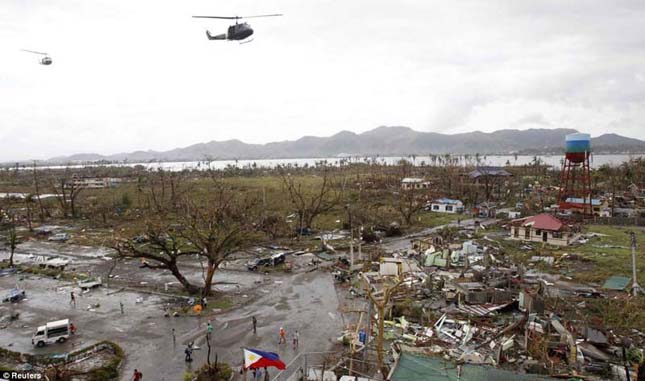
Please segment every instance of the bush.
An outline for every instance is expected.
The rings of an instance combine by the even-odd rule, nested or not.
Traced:
[[[227,381],[231,378],[232,372],[230,366],[226,363],[219,363],[215,364],[210,365],[206,364],[196,372],[196,381]]]

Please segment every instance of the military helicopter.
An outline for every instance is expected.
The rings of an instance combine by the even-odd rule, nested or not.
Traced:
[[[52,58],[47,55],[49,54],[46,53],[28,50],[22,49],[22,51],[41,55],[45,56],[38,62],[42,65],[51,65],[53,62]]]
[[[254,32],[248,23],[244,22],[242,23],[238,23],[239,19],[282,16],[282,14],[269,14],[265,15],[245,16],[234,16],[230,17],[218,16],[193,16],[193,18],[225,19],[231,20],[235,20],[235,25],[229,26],[227,33],[212,35],[207,29],[206,34],[209,40],[220,40],[241,41],[251,36]]]

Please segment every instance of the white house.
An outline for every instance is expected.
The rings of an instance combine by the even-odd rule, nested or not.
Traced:
[[[430,188],[430,182],[425,180],[421,178],[403,178],[401,181],[401,188],[405,190],[414,189],[426,189]]]
[[[461,213],[464,211],[464,207],[463,203],[459,200],[450,199],[446,198],[440,198],[442,199],[437,199],[433,201],[430,205],[430,211],[434,212],[445,213]]]

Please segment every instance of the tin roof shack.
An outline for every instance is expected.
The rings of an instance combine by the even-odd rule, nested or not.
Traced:
[[[492,293],[483,283],[477,282],[455,282],[454,285],[457,293],[457,297],[459,301],[459,304],[463,304],[464,302],[468,304],[482,304],[487,303],[490,301]]]
[[[578,239],[571,226],[565,224],[557,218],[549,214],[539,214],[539,215],[518,219],[511,222],[511,234],[510,238],[514,240],[536,242],[541,242],[559,246],[566,246]]]
[[[609,214],[611,214],[611,210],[607,201],[608,200],[591,199],[592,211],[594,216],[600,216],[609,209]],[[573,211],[578,210],[583,208],[585,204],[588,205],[589,203],[589,199],[578,197],[579,198],[570,197],[566,199],[566,203],[572,206]]]
[[[419,267],[416,261],[408,259],[400,258],[381,258],[381,262],[379,268],[379,274],[382,276],[394,276],[401,277],[405,274],[412,273],[421,273],[422,271]]]
[[[485,201],[475,206],[472,210],[472,214],[474,217],[485,218],[495,218],[497,213],[497,204],[493,202]]]

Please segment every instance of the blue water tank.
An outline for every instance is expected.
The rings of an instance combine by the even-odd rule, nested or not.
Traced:
[[[589,134],[579,133],[572,134],[566,135],[565,140],[565,153],[591,153],[591,138]]]

